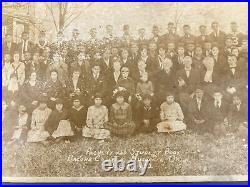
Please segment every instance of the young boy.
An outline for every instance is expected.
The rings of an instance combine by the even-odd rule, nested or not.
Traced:
[[[228,124],[228,118],[227,120],[228,112],[228,105],[227,101],[223,98],[223,95],[221,91],[217,88],[215,88],[215,89],[212,96],[213,98],[212,102],[210,105],[208,114],[208,118],[210,126],[210,132],[211,132],[216,136],[221,136],[226,134],[226,127]]]
[[[81,104],[80,99],[80,98],[76,96],[72,98],[73,104],[73,105],[69,112],[69,119],[74,131],[75,137],[78,138],[81,136],[82,132],[83,126],[85,126],[86,118],[86,108]]]
[[[182,110],[179,104],[174,101],[174,94],[170,93],[167,93],[166,96],[166,101],[161,104],[160,109],[160,116],[161,122],[157,124],[158,133],[159,132],[172,132],[181,131],[186,129],[186,124],[183,123],[184,117]]]
[[[151,96],[147,94],[142,97],[142,101],[136,111],[134,118],[137,125],[137,129],[136,132],[149,133],[150,133],[156,130],[156,125],[159,121],[159,116],[158,118],[159,112],[158,110],[152,101],[152,96]]]
[[[248,119],[247,112],[247,108],[246,104],[243,103],[241,97],[239,93],[235,93],[232,99],[233,101],[229,108],[228,119],[230,129],[230,132],[234,133],[245,127],[247,123]],[[246,130],[247,132],[247,129]]]

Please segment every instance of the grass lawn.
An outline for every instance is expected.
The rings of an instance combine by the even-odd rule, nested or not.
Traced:
[[[2,168],[3,176],[14,177],[71,177],[126,176],[139,176],[139,173],[126,171],[124,172],[106,172],[101,169],[101,160],[110,159],[117,155],[119,159],[129,160],[136,157],[137,160],[150,159],[150,168],[146,171],[146,176],[165,176],[188,175],[248,175],[247,146],[247,141],[234,135],[228,135],[222,138],[215,138],[212,136],[205,136],[197,135],[191,132],[186,131],[185,134],[160,134],[156,133],[148,134],[142,134],[129,138],[114,138],[109,142],[100,143],[96,140],[82,138],[70,144],[59,143],[48,146],[44,146],[40,144],[32,144],[18,145],[20,144],[8,145],[3,142],[2,163]]]

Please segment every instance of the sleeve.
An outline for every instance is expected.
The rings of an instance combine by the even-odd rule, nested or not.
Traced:
[[[161,121],[164,121],[166,119],[165,115],[162,104],[160,107],[160,117]]]
[[[94,124],[92,124],[92,119],[93,115],[92,112],[92,108],[90,108],[92,107],[88,108],[87,115],[86,124],[89,128],[90,127]]]
[[[31,129],[35,129],[35,123],[36,123],[35,119],[36,111],[34,111],[32,112],[31,123]]]
[[[20,85],[23,85],[25,78],[25,66],[22,62],[22,66],[21,64],[20,69],[18,73],[19,75],[18,74],[19,77],[19,81]]]
[[[104,121],[105,123],[108,122],[108,110],[106,106],[105,109],[105,117]]]
[[[114,114],[114,109],[112,105],[110,108],[109,119],[109,121],[113,123],[114,121],[115,123]]]
[[[177,119],[179,120],[183,120],[184,118],[184,116],[181,108],[179,104],[178,103],[176,104],[177,110]]]
[[[130,105],[129,105],[127,109],[129,111],[127,111],[128,113],[127,116],[128,114],[127,119],[129,122],[132,121],[132,111]]]

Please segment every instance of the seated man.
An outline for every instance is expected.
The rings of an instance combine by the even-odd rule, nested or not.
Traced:
[[[205,95],[204,90],[201,88],[197,88],[194,95],[193,99],[190,102],[188,108],[188,112],[189,124],[190,128],[196,132],[200,133],[204,133],[208,132],[207,116],[208,106],[208,99]]]

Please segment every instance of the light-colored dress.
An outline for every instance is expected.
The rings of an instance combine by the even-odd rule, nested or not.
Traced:
[[[184,130],[186,129],[186,124],[183,123],[184,116],[181,108],[179,104],[175,102],[171,103],[173,104],[167,104],[169,103],[165,102],[161,104],[160,109],[161,110],[160,115],[162,122],[158,123],[157,126],[158,132],[172,132]]]
[[[46,108],[45,110],[41,110],[38,108],[32,112],[31,129],[28,133],[27,140],[27,142],[37,142],[44,141],[50,136],[48,132],[46,131],[44,127],[45,123],[47,120],[52,111],[50,110],[52,109]]]
[[[20,139],[21,135],[22,134],[24,130],[23,127],[27,125],[28,118],[28,114],[26,113],[22,114],[24,115],[19,115],[18,119],[18,123],[15,127],[15,129],[12,137],[11,140],[16,140]]]
[[[107,107],[103,105],[99,107],[97,107],[94,105],[88,108],[86,123],[86,125],[83,129],[82,132],[82,136],[87,137],[92,137],[96,139],[105,139],[110,137],[110,131],[106,129],[105,130],[105,126],[108,121],[108,111]]]

